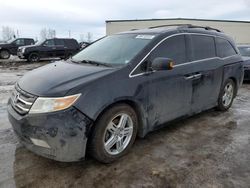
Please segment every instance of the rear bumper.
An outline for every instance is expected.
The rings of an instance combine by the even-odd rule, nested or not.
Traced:
[[[11,105],[8,105],[8,116],[13,128],[21,143],[29,150],[35,153],[44,157],[52,159],[58,161],[68,162],[77,161],[84,159],[85,155],[87,139],[87,134],[90,127],[92,123],[92,121],[73,107],[67,110],[59,112],[53,113],[30,115],[21,116],[13,109]],[[42,146],[38,143],[46,143],[46,144]],[[34,142],[34,140],[38,140],[38,142]]]

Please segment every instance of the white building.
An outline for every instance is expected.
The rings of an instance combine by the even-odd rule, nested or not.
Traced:
[[[195,19],[176,18],[172,19],[152,19],[130,20],[107,20],[106,23],[106,34],[109,35],[116,33],[117,33],[134,29],[141,29],[156,26],[162,25],[181,24],[190,24],[202,26],[209,26],[221,30],[232,37],[238,44],[250,44],[250,21],[243,21],[221,20],[215,20]]]

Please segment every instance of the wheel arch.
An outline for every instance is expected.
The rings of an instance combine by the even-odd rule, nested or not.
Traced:
[[[141,104],[140,103],[135,101],[131,99],[121,99],[105,106],[97,113],[96,114],[94,118],[94,123],[92,127],[91,128],[90,133],[95,125],[95,123],[102,115],[104,113],[109,109],[116,105],[121,104],[126,104],[130,106],[135,112],[137,116],[138,120],[138,131],[137,136],[142,137],[144,137],[146,135],[147,131],[145,128],[146,122],[146,118],[145,112]]]

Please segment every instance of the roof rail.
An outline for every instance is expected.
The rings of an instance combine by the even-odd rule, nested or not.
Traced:
[[[206,30],[214,30],[218,32],[223,32],[221,30],[207,26],[201,26],[191,25],[191,24],[187,27],[190,28],[202,28]]]
[[[206,30],[213,30],[218,32],[222,32],[221,30],[207,26],[200,26],[189,24],[171,24],[167,25],[162,25],[150,27],[148,28],[151,29],[163,27],[174,26],[178,26],[180,28],[202,28]]]
[[[149,29],[158,28],[162,27],[175,26],[184,27],[188,27],[192,25],[190,24],[168,24],[166,25],[161,25],[149,27]]]

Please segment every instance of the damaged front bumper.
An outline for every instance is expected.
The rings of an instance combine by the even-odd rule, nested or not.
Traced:
[[[83,160],[85,156],[88,133],[91,125],[92,125],[92,120],[91,120],[75,108],[73,107],[63,111],[51,113],[41,114],[28,114],[23,116],[18,114],[12,107],[9,103],[8,105],[8,116],[13,128],[21,143],[29,150],[39,155],[58,161],[68,162],[77,161]]]

